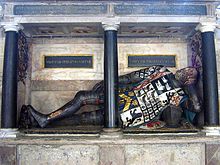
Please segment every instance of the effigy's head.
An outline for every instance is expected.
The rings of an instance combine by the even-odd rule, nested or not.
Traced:
[[[176,72],[175,75],[176,80],[181,84],[181,85],[186,86],[194,84],[196,84],[198,79],[198,70],[197,72],[196,68],[192,67],[187,67],[182,69],[181,69]]]
[[[188,107],[188,110],[196,112],[200,112],[201,110],[201,101],[199,97],[196,89],[195,86],[198,80],[198,76],[199,74],[195,67],[187,67],[182,69],[181,69],[176,72],[175,77],[177,81],[181,84],[189,98],[188,102],[186,102]]]

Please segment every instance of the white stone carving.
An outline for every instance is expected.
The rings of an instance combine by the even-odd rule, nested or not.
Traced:
[[[3,138],[16,138],[19,132],[18,133],[18,129],[14,128],[9,128],[3,129],[4,128],[0,129],[0,139]]]
[[[23,29],[23,28],[20,24],[13,22],[4,22],[0,24],[2,25],[0,26],[4,26],[3,27],[6,33],[8,31],[13,31],[17,32],[21,29]]]
[[[218,126],[205,126],[207,127],[203,127],[202,132],[203,132],[207,135],[205,136],[220,136],[220,127]]]
[[[216,28],[217,25],[216,22],[201,22],[196,28],[196,30],[198,30],[202,32],[202,33],[207,32],[214,32]]]
[[[120,22],[114,19],[107,19],[106,21],[102,22],[102,26],[104,29],[104,31],[112,30],[117,31],[119,27]]]

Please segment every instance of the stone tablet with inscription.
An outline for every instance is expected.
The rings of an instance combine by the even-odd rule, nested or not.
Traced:
[[[168,67],[176,67],[176,56],[174,55],[128,55],[128,67],[146,67],[156,65],[160,65]]]
[[[86,14],[106,14],[107,12],[107,5],[105,4],[101,4],[97,5],[15,5],[14,8],[14,15],[63,15]]]
[[[89,55],[87,56],[44,56],[44,68],[93,68],[93,56]]]
[[[147,5],[142,5],[120,4],[114,6],[114,11],[116,15],[157,15],[207,15],[207,10],[206,5],[159,5],[155,4]]]

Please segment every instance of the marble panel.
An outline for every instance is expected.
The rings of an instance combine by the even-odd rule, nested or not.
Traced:
[[[3,165],[16,165],[16,146],[0,146],[0,164]]]
[[[185,43],[158,43],[140,44],[136,44],[132,43],[130,44],[119,44],[119,62],[120,74],[124,74],[141,68],[128,68],[128,61],[127,63],[128,54],[137,55],[142,55],[144,54],[149,55],[176,55],[176,68],[171,68],[169,69],[175,72],[176,70],[187,66],[187,44]]]
[[[49,113],[59,108],[68,102],[72,99],[73,99],[77,91],[32,91],[31,94],[31,105],[40,112],[45,113]]]
[[[219,142],[218,144],[208,144],[207,142],[206,147],[206,164],[209,165],[216,165],[220,164],[220,146]]]
[[[103,45],[97,44],[36,44],[33,45],[32,67],[32,80],[99,80],[103,79],[103,64],[102,66],[102,70],[98,69],[98,65],[102,63],[103,59]],[[94,65],[92,69],[77,68],[73,68],[57,69],[43,68],[43,56],[46,55],[62,55],[60,54],[64,54],[68,55],[72,54],[79,55],[93,55],[94,59]]]
[[[124,153],[124,147],[119,145],[115,146],[114,145],[110,146],[112,145],[109,145],[105,146],[100,146],[100,165],[123,165],[125,164]]]
[[[125,146],[125,164],[128,165],[144,165],[150,162],[151,165],[162,165],[160,164],[167,165],[205,165],[205,145],[201,144],[151,144],[153,145],[150,144],[146,145],[133,145]]]
[[[31,81],[31,90],[34,91],[72,91],[87,90],[91,90],[95,84],[99,82],[100,81],[90,80],[56,80],[55,81],[53,80],[42,81],[38,80],[35,80]]]
[[[28,164],[37,165],[45,165],[43,164],[52,165],[73,164],[82,165],[97,165],[99,161],[99,147],[95,145],[63,145],[59,146],[57,145],[21,145],[19,146],[18,147],[18,164],[24,164],[22,165]]]

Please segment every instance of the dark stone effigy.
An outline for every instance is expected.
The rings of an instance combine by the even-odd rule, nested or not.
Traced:
[[[137,130],[159,130],[163,132],[169,131],[172,132],[176,132],[178,128],[184,132],[188,130],[196,130],[192,124],[196,114],[200,112],[201,104],[196,92],[193,88],[197,81],[198,73],[195,68],[189,67],[178,70],[175,75],[165,67],[161,66],[153,66],[151,67],[136,71],[119,77],[119,88],[118,101],[119,109],[118,118],[120,118],[120,126],[126,130],[133,128]],[[63,126],[96,125],[103,126],[103,117],[105,112],[103,109],[104,101],[103,88],[104,90],[103,81],[95,85],[91,91],[79,91],[73,99],[62,107],[48,114],[42,114],[38,112],[30,105],[25,105],[22,107],[20,120],[19,124],[21,128],[36,128],[40,127],[45,128],[58,128]],[[93,112],[79,113],[80,107],[85,105],[98,105],[99,109]]]

